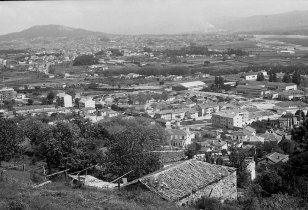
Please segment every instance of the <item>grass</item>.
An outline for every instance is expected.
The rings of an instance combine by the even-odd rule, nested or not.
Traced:
[[[10,181],[0,181],[0,210],[5,209],[31,209],[44,210],[46,209],[51,210],[74,209],[74,210],[91,209],[118,210],[149,210],[164,209],[168,210],[183,209],[194,209],[192,208],[181,208],[170,202],[165,201],[150,192],[139,189],[131,191],[121,190],[107,191],[90,188],[73,189],[70,185],[62,182],[53,182],[37,189],[33,187],[26,182],[8,180]],[[17,172],[26,174],[28,172],[21,172]]]

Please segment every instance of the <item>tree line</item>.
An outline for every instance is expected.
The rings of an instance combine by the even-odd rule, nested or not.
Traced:
[[[144,118],[125,119],[120,117],[111,119],[100,123],[92,123],[87,119],[82,118],[77,115],[72,115],[65,119],[61,119],[51,122],[47,122],[39,118],[34,117],[28,118],[4,119],[0,118],[0,163],[25,154],[35,161],[42,161],[46,162],[49,173],[60,170],[68,169],[72,172],[84,169],[97,164],[104,170],[98,172],[98,177],[107,179],[112,179],[120,176],[132,170],[128,178],[133,179],[157,170],[161,167],[161,163],[158,154],[151,153],[151,151],[160,149],[160,146],[166,144],[166,139],[164,131],[159,125],[152,125],[148,119]]]

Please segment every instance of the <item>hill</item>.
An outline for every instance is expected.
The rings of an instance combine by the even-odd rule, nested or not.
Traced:
[[[215,25],[215,29],[220,29],[237,32],[261,32],[267,34],[279,33],[280,34],[308,34],[308,11],[294,11],[292,12],[270,15],[262,15],[254,16],[239,18],[226,18],[224,19],[220,18],[216,20],[212,20],[212,24]]]
[[[80,37],[95,36],[104,36],[107,34],[100,32],[89,31],[87,30],[78,28],[74,28],[61,25],[54,25],[50,24],[52,25],[37,25],[24,30],[23,31],[11,33],[3,35],[0,35],[0,40],[5,41],[5,40],[20,39],[31,39],[40,37],[43,38],[48,38],[67,37],[76,38]]]

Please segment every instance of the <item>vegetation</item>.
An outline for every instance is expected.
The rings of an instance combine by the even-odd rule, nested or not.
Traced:
[[[21,137],[18,126],[16,125],[14,121],[7,119],[0,118],[0,167],[2,161],[10,160],[11,159],[18,154],[19,150],[19,144],[21,141]]]
[[[77,56],[73,62],[73,66],[80,66],[89,65],[98,64],[98,59],[96,58],[92,55],[79,55],[78,58]]]

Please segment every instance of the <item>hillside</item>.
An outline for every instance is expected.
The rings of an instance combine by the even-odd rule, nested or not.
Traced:
[[[68,185],[58,182],[54,182],[39,188],[35,188],[28,185],[18,183],[18,182],[9,183],[0,181],[0,209],[34,209],[41,210],[45,209],[56,210],[72,209],[77,210],[91,209],[114,210],[124,209],[129,210],[174,210],[179,209],[188,210],[192,210],[195,208],[180,208],[174,204],[163,200],[149,192],[138,190],[131,191],[121,190],[109,191],[87,188],[83,188],[75,189]]]
[[[41,37],[44,38],[48,38],[67,37],[72,37],[74,38],[92,36],[103,36],[107,35],[101,32],[96,32],[85,30],[86,29],[75,28],[59,25],[37,25],[19,32],[10,33],[5,35],[0,35],[0,41],[10,40],[15,39],[29,39]]]
[[[302,34],[306,34],[308,31],[308,22],[307,24],[308,16],[308,11],[295,11],[291,12],[271,15],[262,15],[254,16],[239,18],[226,18],[224,19],[220,18],[216,20],[211,20],[216,29],[221,29],[230,31],[241,32],[253,32],[276,33],[289,33],[291,34],[295,32]]]

